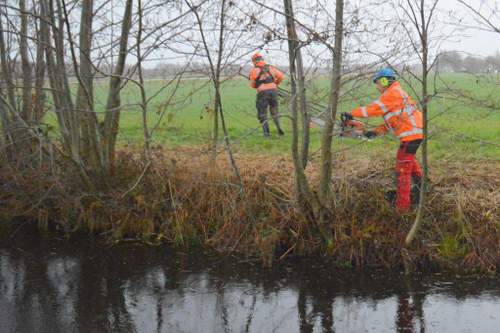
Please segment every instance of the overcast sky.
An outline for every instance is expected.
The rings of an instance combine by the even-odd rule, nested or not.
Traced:
[[[500,51],[500,34],[496,33],[481,31],[474,30],[470,30],[464,33],[468,36],[466,36],[457,38],[458,42],[447,41],[444,45],[444,49],[456,50],[466,52],[475,55],[486,56],[495,54],[498,51]]]
[[[500,34],[491,32],[476,30],[478,29],[468,29],[455,38],[455,41],[448,41],[443,45],[445,49],[451,49],[465,52],[477,55],[485,56],[494,54],[498,51],[500,51]],[[454,11],[465,20],[471,22],[471,24],[476,25],[471,14],[465,10],[465,7],[457,2],[457,0],[440,0],[441,8]],[[500,25],[500,13],[498,12],[498,8],[500,1],[496,0],[469,0],[468,2],[479,7],[482,1],[484,3],[482,12],[487,15],[496,15],[496,23]],[[485,5],[491,8],[497,8],[496,12],[486,9]]]
[[[462,52],[467,55],[471,55],[484,57],[500,52],[500,33],[496,33],[475,28],[469,28],[465,29],[464,26],[479,27],[478,19],[472,12],[457,0],[439,0],[438,6],[439,10],[434,17],[436,26],[435,30],[430,32],[431,36],[445,35],[452,34],[438,47],[434,42],[431,46],[435,52],[454,50]],[[466,0],[469,4],[473,4],[475,9],[478,10],[487,17],[492,17],[492,20],[496,26],[500,26],[500,13],[497,11],[500,6],[500,0]],[[382,15],[382,19],[394,14],[386,12],[393,9],[392,5],[387,2],[360,0],[349,0],[346,11],[357,6],[361,8],[368,6],[368,3],[379,3],[381,6],[374,9],[383,11],[378,14],[371,12],[372,16]],[[367,52],[358,59],[362,61],[369,59],[367,55],[370,51],[378,51],[383,52],[384,47],[388,45],[384,39],[379,38],[374,41],[373,39],[365,44],[371,50],[360,49]],[[271,45],[270,47],[263,50],[265,55],[277,64],[286,64],[288,60],[286,53],[274,51],[275,45]],[[335,8],[335,1],[329,1],[323,0],[322,2],[326,4],[331,16]],[[434,0],[426,0],[426,4],[430,6]],[[306,62],[310,62],[312,58],[305,55]],[[304,4],[303,0],[296,0],[297,4]],[[318,16],[328,20],[329,16],[323,15]],[[375,31],[379,32],[380,26],[374,26]],[[313,58],[317,59],[321,56],[315,53]],[[401,35],[405,35],[403,30],[398,30]],[[355,62],[355,58],[351,58],[350,60]],[[306,19],[305,23],[311,25]],[[364,20],[369,17],[363,16]],[[344,46],[348,48],[345,41]]]
[[[456,26],[456,31],[438,48],[434,43],[431,48],[436,52],[448,50],[457,50],[469,55],[482,56],[493,55],[500,51],[500,34],[477,29],[460,29]],[[465,7],[456,0],[439,0],[439,13],[435,16],[442,24],[430,34],[436,35],[443,34],[447,35],[455,29],[449,23],[457,24],[458,20],[462,19],[462,24],[478,27],[476,17]],[[360,48],[363,53],[357,60],[351,51],[350,62],[362,61],[370,62],[368,56],[372,51],[390,52],[390,45],[379,36],[375,41],[372,35],[362,37],[366,43],[354,46],[363,45],[367,48]],[[277,65],[284,65],[288,64],[287,45],[283,40],[266,45],[261,51],[266,59]],[[160,63],[182,63],[186,61],[188,56],[181,54],[173,54],[169,51],[164,49],[151,53],[151,59],[145,63],[145,67],[153,67]],[[491,9],[500,7],[500,0],[466,0],[470,3],[481,9],[481,13],[487,16],[495,15],[494,23],[500,26],[500,13]],[[268,26],[285,25],[281,16],[272,13],[259,18],[259,20],[268,22],[254,32],[258,41],[261,35],[268,30]],[[377,10],[381,10],[382,19],[387,14],[386,10],[393,7],[387,2],[360,0],[349,0],[350,9],[356,8],[356,5],[367,7],[367,3],[378,3]],[[250,64],[249,52],[253,52],[252,47],[242,48],[235,56],[238,64]],[[313,46],[313,54],[307,54],[308,47],[304,48],[304,59],[307,64],[314,60],[322,59],[322,54],[317,51],[322,48]],[[208,41],[218,42],[218,31],[206,26]],[[321,18],[314,21],[304,22],[308,25],[312,25],[317,22],[331,22],[330,16],[320,13]],[[334,13],[335,1],[329,0],[321,0],[325,5],[330,13]],[[308,7],[308,2],[303,0],[296,0],[298,7]],[[278,6],[283,0],[268,0],[268,4],[273,3]],[[209,12],[212,15],[218,15],[217,8],[211,8]],[[236,18],[245,16],[233,8],[232,13],[236,13]],[[225,48],[231,48],[231,41],[227,40]],[[369,16],[376,18],[378,14],[371,11]],[[376,25],[372,28],[379,33],[380,25]],[[134,63],[134,55],[129,55],[129,61]],[[326,51],[324,57],[331,60],[330,54]],[[435,0],[426,0],[426,4],[430,4]],[[243,54],[242,59],[238,58],[239,54]],[[218,46],[216,42],[214,47],[214,51]],[[405,35],[402,29],[399,34]],[[190,16],[186,21],[193,20]],[[369,17],[363,16],[366,21]],[[390,38],[390,33],[385,37]],[[235,3],[247,3],[243,1]],[[390,6],[385,9],[384,6]]]

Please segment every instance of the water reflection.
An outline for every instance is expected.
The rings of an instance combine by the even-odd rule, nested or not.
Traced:
[[[494,332],[500,323],[500,292],[498,280],[453,279],[448,277],[424,276],[409,279],[380,272],[347,275],[327,269],[328,265],[317,261],[305,261],[284,267],[276,267],[272,271],[260,269],[258,264],[229,262],[202,256],[172,254],[164,250],[130,246],[126,248],[107,248],[86,243],[71,245],[40,240],[27,247],[26,244],[0,248],[0,332],[117,332],[392,332]]]

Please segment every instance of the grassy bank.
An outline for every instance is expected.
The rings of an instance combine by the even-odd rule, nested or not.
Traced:
[[[197,146],[209,144],[213,118],[213,108],[214,93],[208,80],[183,80],[178,86],[172,85],[164,87],[166,81],[146,81],[146,90],[150,99],[148,106],[149,129],[158,125],[152,136],[153,142],[168,148]],[[458,102],[443,93],[430,102],[430,127],[429,148],[431,156],[437,159],[446,158],[472,159],[483,158],[500,159],[500,150],[498,143],[500,136],[500,113],[462,102]],[[243,79],[231,79],[222,84],[222,101],[230,138],[236,150],[249,153],[289,154],[291,139],[287,106],[284,99],[280,106],[285,130],[288,134],[283,138],[266,140],[262,136],[256,116],[255,103],[255,91],[248,87],[248,82]],[[123,110],[120,121],[119,143],[122,147],[128,145],[140,145],[143,141],[143,133],[140,110],[140,92],[134,84],[127,84],[121,92]],[[484,97],[498,90],[498,86],[486,80],[480,81],[474,75],[446,74],[436,86],[444,91],[446,85],[471,91],[475,96]],[[357,154],[370,154],[373,149],[383,149],[394,140],[388,137],[380,138],[367,145],[360,144],[355,140],[343,140],[335,136],[333,144],[336,150],[350,149]],[[366,104],[378,97],[372,84],[368,82],[351,94],[346,94],[342,100],[340,111],[348,111],[360,104]],[[319,78],[309,83],[309,95],[314,101],[326,105],[328,96],[327,91],[329,79]],[[107,86],[105,82],[96,83],[95,102],[98,111],[103,111],[107,96]],[[311,142],[312,151],[318,150],[321,132],[313,127]],[[52,135],[59,136],[54,115],[49,113],[44,121],[52,126]],[[382,122],[382,118],[370,120],[369,125],[376,125]],[[407,84],[403,82],[403,86],[415,96]],[[283,88],[289,88],[285,81]],[[165,110],[166,102],[170,101]],[[173,92],[176,96],[170,98]]]
[[[1,171],[0,220],[4,223],[20,218],[28,223],[37,223],[40,228],[70,233],[79,231],[102,237],[112,242],[132,239],[154,244],[164,244],[185,248],[199,247],[223,253],[258,258],[267,266],[291,256],[328,255],[340,266],[401,268],[404,262],[412,264],[414,268],[452,268],[463,271],[496,272],[500,263],[500,179],[494,176],[500,167],[497,161],[454,162],[446,161],[432,167],[430,196],[423,228],[412,248],[403,250],[404,239],[413,221],[413,215],[400,218],[383,198],[383,194],[392,184],[392,154],[382,154],[368,158],[346,153],[337,159],[334,172],[335,216],[329,225],[334,241],[330,247],[325,246],[312,227],[306,223],[295,207],[293,196],[293,168],[286,157],[270,159],[268,155],[238,154],[237,159],[241,169],[245,192],[240,191],[224,156],[217,161],[216,171],[209,171],[207,157],[196,149],[179,149],[167,152],[157,149],[152,163],[144,174],[144,164],[136,151],[120,151],[114,176],[108,181],[110,190],[96,194],[85,193],[69,172],[46,169],[45,174],[25,172],[21,176],[4,166]],[[317,166],[313,160],[307,171],[316,180]]]

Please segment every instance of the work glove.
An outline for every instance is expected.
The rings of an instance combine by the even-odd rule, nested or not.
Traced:
[[[377,135],[375,131],[366,131],[364,134],[365,137],[370,139],[376,137]]]
[[[353,118],[352,114],[347,112],[343,112],[342,114],[341,112],[341,118],[344,120],[353,120]]]

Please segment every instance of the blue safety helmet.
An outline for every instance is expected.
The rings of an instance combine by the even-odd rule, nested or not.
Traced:
[[[383,77],[385,77],[389,79],[390,80],[392,79],[393,81],[396,77],[396,75],[393,69],[386,67],[388,68],[384,68],[375,73],[375,74],[373,77],[373,81],[374,83],[379,79]]]

